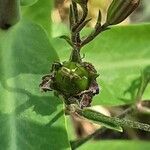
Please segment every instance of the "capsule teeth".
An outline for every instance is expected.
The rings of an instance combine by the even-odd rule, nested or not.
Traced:
[[[42,81],[39,86],[41,91],[43,92],[52,91],[51,86],[52,81],[53,77],[54,76],[49,74],[47,75],[46,75],[42,77]]]
[[[52,91],[52,89],[50,87],[50,81],[46,81],[48,82],[42,82],[40,85],[40,90],[43,92]]]

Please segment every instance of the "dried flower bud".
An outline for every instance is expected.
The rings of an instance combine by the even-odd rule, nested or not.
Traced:
[[[106,24],[111,25],[115,25],[122,22],[124,20],[137,8],[140,2],[140,0],[113,0],[113,1],[110,6],[108,10],[107,17],[107,19]]]
[[[12,26],[16,24],[20,19],[20,1],[16,0],[0,0],[0,28],[3,29],[7,29]]]

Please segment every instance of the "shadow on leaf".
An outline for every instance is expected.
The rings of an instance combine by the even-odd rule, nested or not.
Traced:
[[[68,144],[69,143],[63,143],[66,136],[66,132],[63,128],[57,127],[53,127],[49,125],[44,125],[33,122],[32,121],[19,118],[17,116],[13,115],[4,114],[0,114],[0,131],[1,129],[0,136],[0,149],[2,148],[3,150],[10,149],[17,147],[17,149],[26,150],[34,150],[32,149],[41,150],[48,150],[53,149],[62,150],[68,147],[64,146]],[[58,142],[56,143],[55,139],[57,136],[62,143]]]
[[[141,73],[141,75],[137,78],[132,81],[129,87],[125,90],[123,94],[125,95],[128,94],[130,95],[130,99],[120,98],[119,99],[123,100],[121,101],[126,101],[126,102],[128,101],[133,103],[136,99],[138,91],[141,90],[141,94],[143,94],[145,89],[150,82],[150,66],[146,66],[148,67],[145,67]]]

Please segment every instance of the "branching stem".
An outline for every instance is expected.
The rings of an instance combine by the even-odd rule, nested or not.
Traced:
[[[99,10],[99,15],[95,27],[94,31],[84,39],[80,38],[80,32],[87,24],[91,19],[91,18],[86,20],[88,14],[88,10],[87,3],[85,4],[80,5],[82,9],[82,16],[80,20],[79,18],[79,14],[77,4],[76,2],[72,1],[72,3],[70,7],[70,18],[69,16],[70,24],[71,36],[70,40],[72,44],[68,43],[71,45],[72,45],[73,49],[70,57],[70,61],[81,63],[82,59],[81,60],[80,52],[81,48],[90,42],[97,36],[102,32],[106,30],[107,28],[106,22],[102,27],[101,24],[101,14]]]
[[[105,24],[101,26],[95,30],[91,32],[91,34],[82,41],[81,46],[82,48],[84,46],[93,40],[102,32],[108,29],[107,26],[108,28],[107,24]]]

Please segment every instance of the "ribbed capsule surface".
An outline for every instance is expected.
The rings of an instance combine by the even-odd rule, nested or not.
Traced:
[[[139,6],[140,0],[113,0],[113,1],[110,6],[108,10],[106,24],[111,25],[115,25],[122,22],[124,20]]]
[[[88,0],[71,0],[79,4],[87,4]]]

